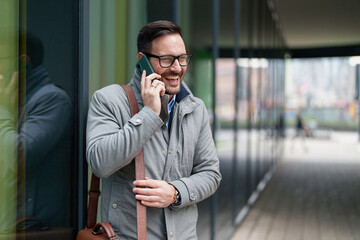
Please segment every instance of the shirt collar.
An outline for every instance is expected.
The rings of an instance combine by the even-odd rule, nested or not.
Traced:
[[[172,114],[171,113],[173,109],[173,107],[175,103],[175,101],[176,95],[173,95],[173,97],[169,103],[168,104],[168,112],[169,118],[167,122],[166,121],[166,125],[169,129],[169,122],[172,121],[172,116],[171,118]]]
[[[173,95],[173,97],[169,103],[168,104],[168,113],[170,113],[174,105],[176,97],[176,95]]]

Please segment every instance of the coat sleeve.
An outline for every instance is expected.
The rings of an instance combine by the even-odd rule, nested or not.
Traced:
[[[20,130],[18,139],[21,150],[26,149],[26,165],[31,169],[38,168],[42,161],[49,152],[53,151],[54,147],[62,140],[69,129],[72,115],[72,104],[70,99],[65,92],[56,89],[56,91],[45,92],[41,97],[37,99],[37,103],[31,109],[27,115],[25,120]]]
[[[193,162],[193,167],[191,175],[188,177],[180,178],[169,183],[173,185],[177,188],[181,195],[182,201],[180,205],[174,208],[180,208],[188,206],[201,201],[210,196],[216,191],[222,178],[219,167],[219,161],[213,139],[206,109],[204,105],[202,105],[202,124],[199,139],[195,148],[195,152]]]
[[[121,87],[113,85],[98,91],[93,96],[89,108],[87,123],[87,149],[86,153],[87,157],[87,161],[92,171],[99,177],[107,177],[129,164],[132,160],[154,133],[158,129],[163,125],[163,122],[157,114],[147,107],[143,107],[138,113],[131,118],[129,106],[125,92]]]
[[[21,123],[21,127],[17,133],[14,120],[9,114],[1,114],[0,121],[1,130],[0,135],[6,138],[13,150],[18,150],[14,148],[16,143],[16,145],[19,151],[26,151],[26,168],[33,169],[39,167],[45,158],[61,140],[69,129],[72,111],[72,106],[70,98],[68,97],[66,93],[58,89],[53,89],[46,87],[38,91],[40,92],[39,96],[35,95],[34,98],[36,98],[35,103],[27,104],[26,107],[28,111]]]

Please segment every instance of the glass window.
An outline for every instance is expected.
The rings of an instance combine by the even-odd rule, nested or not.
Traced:
[[[14,225],[19,230],[49,230],[58,227],[64,227],[62,239],[73,239],[72,229],[74,225],[74,188],[76,180],[74,174],[77,161],[74,154],[75,138],[75,108],[78,64],[77,60],[78,48],[76,6],[72,0],[58,1],[19,1],[15,3],[9,0],[1,2],[0,63],[1,92],[0,113],[0,154],[1,158],[0,183],[0,191],[7,194],[1,194],[0,201],[0,233],[7,233],[15,231]]]

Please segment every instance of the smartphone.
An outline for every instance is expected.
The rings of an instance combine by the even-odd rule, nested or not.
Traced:
[[[154,71],[148,59],[144,54],[138,62],[137,61],[136,67],[138,71],[140,74],[141,76],[143,72],[144,69],[146,72],[146,76],[151,75],[149,74],[154,73]]]

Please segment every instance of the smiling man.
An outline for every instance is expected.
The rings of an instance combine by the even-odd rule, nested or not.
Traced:
[[[111,85],[99,90],[93,95],[88,113],[87,136],[87,160],[92,171],[102,179],[102,220],[111,223],[119,239],[136,239],[136,198],[147,208],[147,239],[197,239],[196,226],[198,214],[196,204],[213,194],[220,184],[221,176],[219,169],[219,162],[213,141],[206,108],[202,100],[195,98],[183,81],[191,56],[187,51],[181,35],[181,28],[170,21],[156,21],[145,25],[140,31],[138,37],[138,61],[145,54],[155,72],[147,75],[145,71],[141,73],[136,69],[129,84],[134,91],[140,111],[131,118],[129,106],[124,90],[118,85]],[[133,158],[142,148],[144,149],[145,179],[135,181]]]

